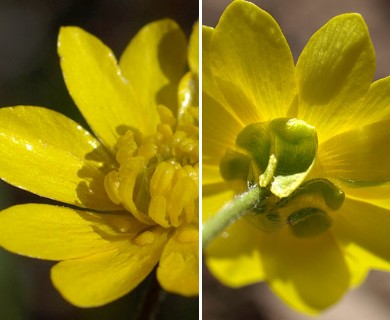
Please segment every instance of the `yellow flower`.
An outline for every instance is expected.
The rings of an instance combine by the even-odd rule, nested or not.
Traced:
[[[186,296],[196,295],[198,291],[198,155],[197,85],[198,73],[197,24],[191,37],[188,53],[190,70],[186,74],[187,42],[184,34],[176,23],[170,20],[161,20],[147,25],[133,38],[122,56],[118,65],[113,53],[95,37],[76,27],[64,27],[59,32],[58,48],[64,78],[69,92],[94,133],[96,138],[78,124],[58,113],[41,107],[24,106],[8,107],[0,110],[0,177],[7,182],[36,194],[62,202],[71,206],[27,204],[10,207],[0,213],[0,245],[13,252],[35,258],[59,261],[51,270],[51,280],[64,297],[77,306],[88,307],[103,305],[124,295],[136,287],[158,264],[157,277],[162,287],[168,291]]]
[[[343,14],[332,19],[312,36],[295,65],[288,45],[278,25],[270,15],[252,4],[244,1],[234,1],[224,12],[216,28],[203,27],[203,221],[208,221],[228,200],[248,189],[248,184],[260,184],[267,193],[265,202],[260,203],[248,217],[239,219],[208,246],[205,260],[212,273],[224,284],[235,288],[261,281],[267,281],[274,292],[291,307],[306,313],[316,313],[337,302],[347,290],[360,284],[370,269],[390,270],[390,201],[390,89],[390,77],[371,83],[375,68],[375,55],[364,20],[357,14]],[[304,126],[308,137],[314,132],[309,146],[313,146],[314,161],[305,165],[303,170],[296,170],[301,154],[304,161],[310,158],[289,140],[293,127]],[[286,185],[276,183],[287,176],[300,183],[289,191]],[[286,168],[290,173],[282,172],[277,165],[283,161],[291,166]],[[295,175],[304,172],[304,177],[300,182]]]

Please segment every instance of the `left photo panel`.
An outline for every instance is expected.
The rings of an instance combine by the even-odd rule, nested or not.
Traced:
[[[141,319],[199,319],[199,126],[199,2],[192,0],[77,1],[67,0],[58,2],[37,1],[5,2],[0,4],[0,284],[0,309],[5,319],[98,319],[102,320]]]

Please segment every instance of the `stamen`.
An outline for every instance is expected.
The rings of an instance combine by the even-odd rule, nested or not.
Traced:
[[[116,157],[120,167],[107,174],[105,180],[105,187],[108,195],[114,203],[120,204],[142,223],[151,225],[156,224],[166,228],[179,226],[184,223],[189,223],[197,219],[198,177],[198,129],[194,123],[182,123],[176,127],[176,120],[169,109],[159,105],[158,110],[160,115],[161,123],[157,126],[155,134],[142,138],[135,139],[134,133],[131,129],[118,139]]]
[[[154,234],[152,231],[145,231],[135,237],[133,241],[138,245],[145,246],[153,243],[155,235]]]
[[[193,225],[187,225],[179,230],[178,233],[177,238],[179,242],[185,243],[198,242],[199,238],[199,232],[197,227]]]

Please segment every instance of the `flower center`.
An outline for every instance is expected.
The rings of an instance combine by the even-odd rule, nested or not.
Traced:
[[[342,206],[344,199],[344,192],[330,181],[325,179],[308,179],[316,159],[318,143],[315,128],[301,120],[295,119],[278,118],[268,122],[256,123],[246,126],[236,137],[236,150],[229,149],[222,158],[220,162],[220,171],[223,178],[228,181],[241,181],[245,183],[247,188],[257,184],[262,188],[262,198],[250,214],[246,215],[247,219],[258,228],[267,232],[272,232],[286,225],[290,227],[293,234],[299,237],[311,237],[321,234],[331,226],[332,222],[328,212],[337,210]]]
[[[182,124],[176,124],[176,120],[171,111],[162,105],[157,108],[160,115],[161,123],[157,125],[156,133],[146,137],[140,137],[133,130],[129,129],[118,140],[116,158],[119,164],[118,169],[112,171],[105,176],[105,189],[111,200],[117,204],[122,204],[124,208],[133,214],[140,222],[150,225],[157,224],[166,228],[179,226],[184,223],[189,223],[197,220],[198,178],[199,174],[198,165],[198,127],[193,123],[197,121],[187,121]]]

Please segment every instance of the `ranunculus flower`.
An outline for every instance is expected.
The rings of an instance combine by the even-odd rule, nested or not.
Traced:
[[[295,64],[289,47],[278,25],[270,15],[249,2],[235,0],[224,12],[216,28],[203,27],[203,220],[205,224],[229,200],[256,185],[262,189],[262,198],[253,210],[235,222],[206,248],[205,260],[212,273],[225,285],[239,287],[265,280],[277,295],[294,309],[307,313],[316,313],[336,303],[348,290],[361,284],[370,269],[390,270],[390,183],[390,77],[372,83],[375,67],[375,55],[365,22],[359,14],[346,14],[335,17],[313,35]]]
[[[56,112],[41,107],[25,106],[8,107],[0,109],[0,177],[11,184],[42,196],[63,202],[64,206],[37,204],[16,205],[0,212],[0,245],[10,251],[35,258],[59,261],[51,270],[51,280],[64,297],[77,306],[88,307],[103,305],[124,295],[133,289],[158,265],[157,278],[162,287],[168,291],[186,296],[198,295],[198,121],[197,117],[198,91],[198,26],[194,27],[188,51],[186,37],[176,23],[170,20],[161,20],[147,25],[133,38],[123,54],[118,65],[113,53],[95,37],[76,27],[63,27],[59,33],[58,47],[63,75],[69,92],[94,133],[90,133],[75,122]],[[188,57],[190,69],[186,74]]]

